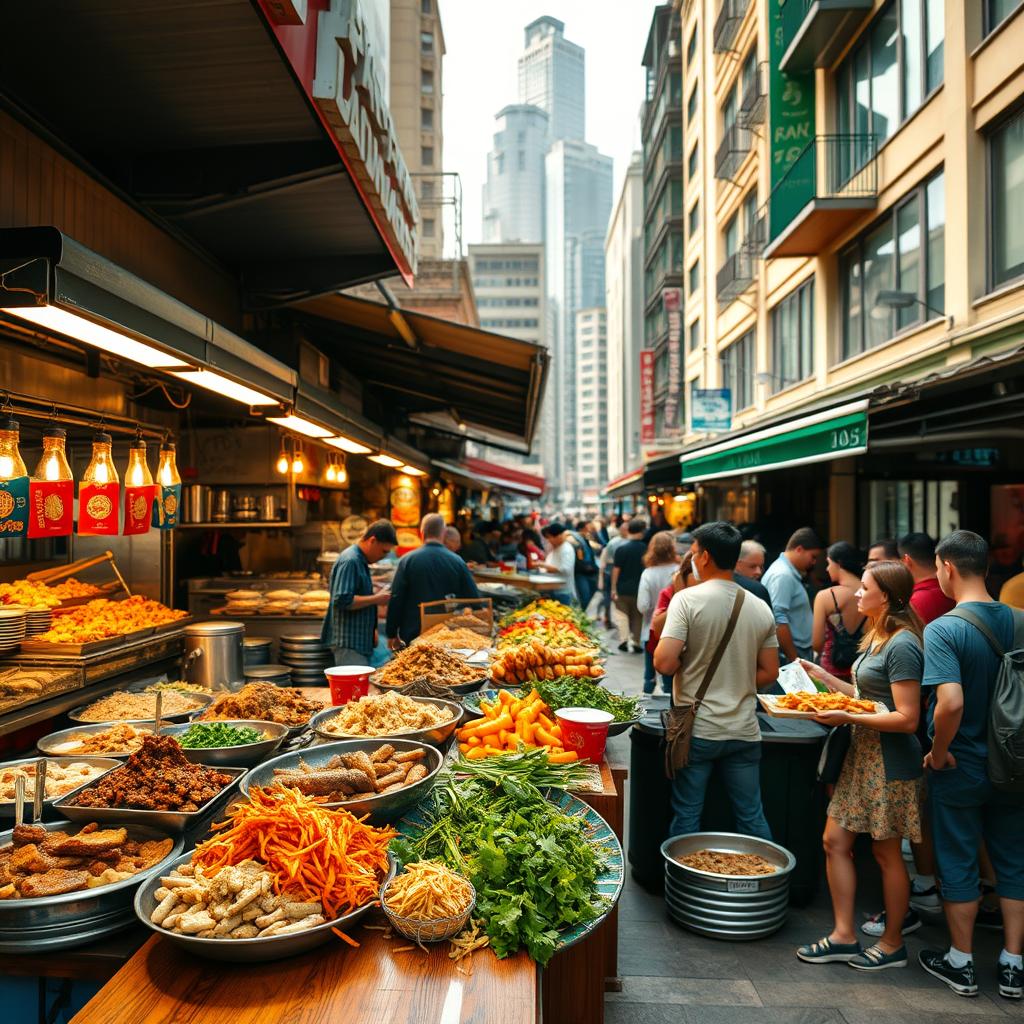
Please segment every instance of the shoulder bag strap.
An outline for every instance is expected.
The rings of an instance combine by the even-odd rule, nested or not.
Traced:
[[[964,620],[974,626],[986,639],[996,656],[1001,659],[1005,656],[1005,651],[987,624],[971,611],[957,607],[945,614]]]
[[[701,704],[727,647],[736,626],[745,598],[745,590],[737,586],[737,591],[729,620],[722,637],[694,698],[694,706],[695,710]]]

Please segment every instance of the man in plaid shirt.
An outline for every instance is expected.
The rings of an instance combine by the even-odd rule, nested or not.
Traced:
[[[388,603],[391,593],[387,590],[374,594],[369,566],[385,557],[398,544],[393,524],[383,518],[371,524],[358,542],[343,552],[334,565],[330,579],[330,605],[322,628],[321,641],[334,649],[335,665],[369,665],[375,642],[379,607]]]

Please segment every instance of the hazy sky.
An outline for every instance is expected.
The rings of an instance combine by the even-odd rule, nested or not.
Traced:
[[[550,15],[565,23],[565,37],[586,50],[586,140],[614,159],[614,194],[616,199],[631,151],[640,147],[639,110],[644,91],[643,51],[656,3],[652,0],[458,0],[439,0],[446,47],[444,62],[444,170],[460,173],[463,191],[463,232],[465,244],[481,241],[481,190],[486,174],[486,157],[496,125],[494,115],[503,107],[518,100],[517,59],[523,48],[525,26],[539,16]]]

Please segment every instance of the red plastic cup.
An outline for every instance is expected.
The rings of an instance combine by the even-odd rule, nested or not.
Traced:
[[[575,707],[559,709],[555,714],[561,728],[563,745],[566,750],[575,750],[581,760],[586,759],[594,763],[600,763],[604,753],[610,724],[614,716],[607,712],[596,709]]]
[[[369,694],[369,678],[373,671],[372,666],[338,666],[324,670],[330,687],[332,704],[336,706],[343,705]]]

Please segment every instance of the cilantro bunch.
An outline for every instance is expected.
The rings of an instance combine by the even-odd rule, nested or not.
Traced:
[[[603,853],[588,839],[585,819],[565,814],[545,799],[540,790],[520,778],[504,778],[499,781],[451,779],[434,790],[425,828],[416,838],[393,841],[392,852],[402,861],[437,860],[468,877],[478,892],[475,916],[482,918],[496,956],[504,957],[522,947],[543,967],[556,951],[559,930],[595,920],[607,907],[597,890],[595,881],[604,869]]]

